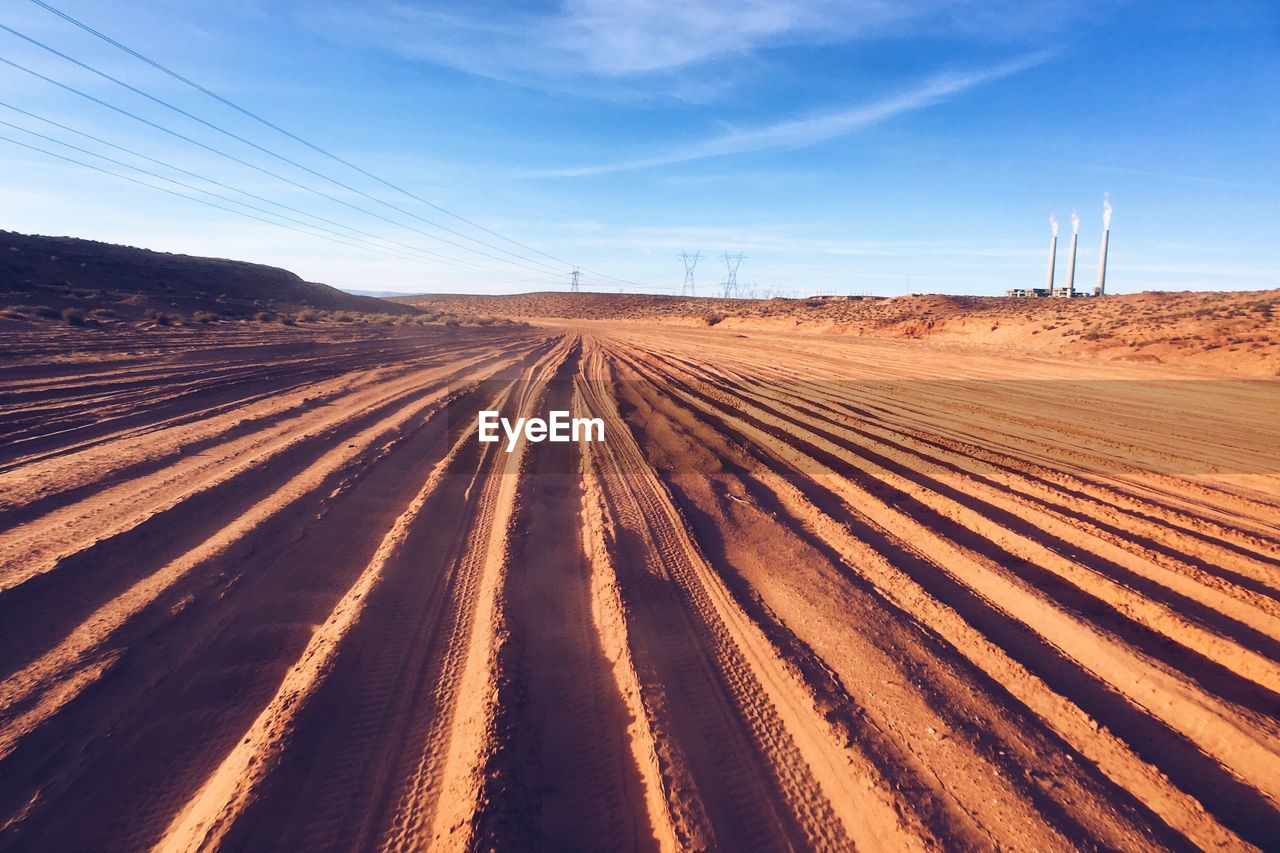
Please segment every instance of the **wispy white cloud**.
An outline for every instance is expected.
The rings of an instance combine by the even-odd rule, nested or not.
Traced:
[[[836,2],[829,0],[691,0],[679,3],[650,0],[569,0],[550,26],[551,43],[582,58],[594,72],[612,76],[668,70],[720,57],[747,53],[763,44],[789,39],[835,38],[855,30],[869,33],[914,14],[913,3],[894,4],[871,0]]]
[[[850,134],[904,114],[930,107],[971,89],[994,82],[1045,63],[1055,55],[1049,51],[1040,51],[988,68],[964,72],[947,72],[933,76],[913,88],[856,107],[754,128],[734,129],[716,137],[649,156],[615,162],[536,171],[529,174],[533,177],[580,177],[645,169],[756,151],[801,148]]]
[[[1008,42],[1053,32],[1084,13],[1062,0],[687,0],[568,0],[539,7],[513,8],[487,0],[464,5],[396,0],[294,0],[294,16],[306,25],[335,37],[502,81],[549,88],[619,94],[636,85],[660,83],[667,94],[699,100],[723,87],[727,70],[748,56],[776,47],[854,42],[880,38],[956,36],[988,42]],[[718,70],[710,76],[691,73],[712,65]]]

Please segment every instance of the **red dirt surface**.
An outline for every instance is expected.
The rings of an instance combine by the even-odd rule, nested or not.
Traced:
[[[50,362],[41,332],[10,345],[0,377],[6,445],[0,469],[0,838],[12,848],[584,847],[1184,846],[1263,847],[1280,832],[1280,739],[1275,710],[1280,681],[1280,536],[1266,383],[1175,381],[1147,366],[1108,366],[1082,383],[1075,364],[939,352],[926,343],[658,327],[341,331],[116,333],[76,361]],[[523,444],[511,456],[462,429],[482,406],[534,414],[556,406],[607,419],[604,444]],[[1140,460],[1159,457],[1174,473],[1146,470]]]
[[[324,324],[77,328],[28,322],[4,338],[0,373],[0,849],[654,849],[1269,848],[1280,835],[1280,474],[1277,385],[1193,356],[1176,365],[1131,363],[902,332],[891,303],[870,303],[880,332],[830,334],[747,311],[698,328],[683,314],[549,320],[548,298],[528,297],[545,318],[532,326]],[[557,408],[606,421],[604,442],[482,444],[473,432],[478,409],[537,416]],[[435,309],[480,318],[502,302],[456,300]],[[1101,312],[1139,300],[1032,309]]]

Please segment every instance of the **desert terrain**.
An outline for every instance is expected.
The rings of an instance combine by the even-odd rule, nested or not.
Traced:
[[[235,310],[193,320],[184,304],[101,315],[92,324],[15,309],[0,324],[0,849],[203,849],[1273,849],[1280,832],[1280,488],[1273,294],[1146,295],[1058,305],[927,297],[875,301],[668,305],[657,297],[433,297],[346,319],[305,302],[253,306],[262,295],[226,292]],[[481,444],[474,434],[479,409],[519,416],[564,410],[605,421],[604,442]],[[25,293],[23,305],[128,299],[97,279]],[[1054,311],[1099,337],[1062,336]]]
[[[817,296],[800,299],[731,299],[622,294],[533,293],[504,296],[470,296],[430,295],[399,298],[391,301],[462,316],[536,319],[633,320],[699,328],[718,326],[745,331],[803,331],[877,338],[928,340],[936,344],[958,344],[995,353],[1042,354],[1094,361],[1101,360],[1204,367],[1215,375],[1280,376],[1280,290],[1224,292],[1146,292],[1091,299],[1016,299],[932,294],[891,297]]]

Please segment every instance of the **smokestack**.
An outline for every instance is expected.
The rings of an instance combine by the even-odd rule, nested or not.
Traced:
[[[1100,296],[1105,294],[1105,289],[1106,269],[1109,235],[1109,228],[1103,231],[1100,254],[1100,263],[1097,287],[1097,294]]]
[[[1073,233],[1071,241],[1068,275],[1068,290],[1071,295],[1074,295],[1074,280],[1076,264],[1076,259],[1078,235]]]
[[[1056,249],[1058,233],[1058,223],[1054,215],[1050,214],[1049,219],[1052,233],[1050,249],[1050,255],[1048,267],[1047,284],[1047,288],[1051,297],[1053,291],[1056,259]]]
[[[1105,284],[1110,222],[1112,214],[1112,208],[1110,204],[1108,195],[1104,193],[1103,218],[1103,224],[1104,228],[1102,238],[1100,254],[1100,264],[1096,291],[1098,296],[1105,295]]]
[[[1073,210],[1071,217],[1072,228],[1073,230],[1070,249],[1069,267],[1068,276],[1068,295],[1074,297],[1074,280],[1076,265],[1077,250],[1079,223],[1079,218],[1077,212]]]

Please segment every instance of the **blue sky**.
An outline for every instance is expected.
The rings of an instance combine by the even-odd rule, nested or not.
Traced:
[[[0,229],[75,236],[270,263],[337,286],[387,290],[506,292],[566,287],[568,263],[582,266],[585,289],[679,291],[681,250],[701,251],[698,292],[713,293],[724,274],[721,252],[745,252],[738,280],[762,293],[992,293],[1044,281],[1051,211],[1063,224],[1058,270],[1065,269],[1071,210],[1081,214],[1079,284],[1093,284],[1104,192],[1114,204],[1109,290],[1248,289],[1280,286],[1280,10],[1272,3],[1015,2],[1011,0],[786,0],[782,2],[571,0],[566,2],[439,4],[401,0],[229,0],[216,4],[147,0],[127,4],[58,0],[53,5],[288,130],[454,213],[556,258],[554,262],[407,198],[252,121],[24,0],[3,0],[0,23],[348,186],[338,187],[191,120],[0,30],[0,56],[295,182],[291,184],[149,127],[8,65],[0,65],[0,101],[198,175],[181,174],[0,106],[0,120],[243,201],[248,197],[203,183],[204,177],[300,212],[285,215],[378,245],[406,259],[316,238],[158,192],[0,140]],[[197,194],[2,124],[0,135],[183,192]],[[450,226],[465,238],[437,230],[422,219]]]

